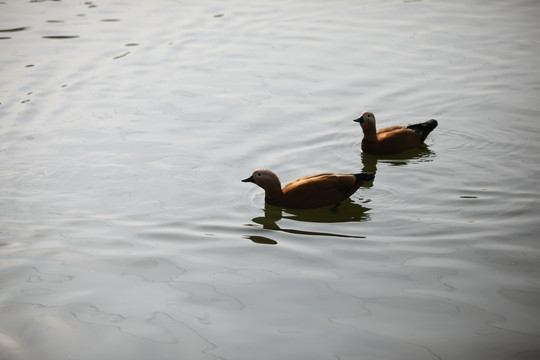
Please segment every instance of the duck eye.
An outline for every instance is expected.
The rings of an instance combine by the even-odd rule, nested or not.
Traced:
[[[259,177],[263,175],[261,173],[257,173],[257,177],[258,175]]]

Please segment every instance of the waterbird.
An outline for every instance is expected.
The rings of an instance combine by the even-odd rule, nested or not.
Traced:
[[[364,111],[359,118],[353,121],[358,122],[362,128],[364,135],[361,146],[363,152],[376,155],[390,155],[406,151],[417,147],[421,145],[429,134],[437,127],[438,123],[434,118],[422,123],[404,126],[391,126],[376,130],[376,118],[373,113],[369,111]]]
[[[250,177],[242,180],[242,182],[252,182],[259,186],[265,190],[265,202],[268,204],[293,209],[304,209],[335,205],[351,196],[363,183],[374,179],[374,174],[364,173],[348,174],[350,173],[323,173],[301,177],[291,181],[282,188],[278,176],[273,172],[267,169],[256,169]]]

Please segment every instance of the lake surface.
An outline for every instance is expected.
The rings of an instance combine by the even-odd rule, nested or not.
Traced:
[[[540,2],[536,1],[252,1],[31,1],[3,0],[0,7],[0,359],[360,359],[364,360],[415,359],[540,359]],[[377,173],[375,179],[338,207],[296,211],[265,206],[262,189],[239,181],[261,166],[274,170],[284,183],[299,176],[328,171]],[[367,156],[360,151],[361,129],[353,120],[364,110],[374,111],[380,127],[436,119],[440,122],[423,148],[392,157]]]

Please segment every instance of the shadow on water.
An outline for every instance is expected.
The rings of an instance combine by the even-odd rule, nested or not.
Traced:
[[[401,166],[413,163],[426,162],[432,161],[435,154],[435,152],[431,151],[425,144],[420,147],[409,150],[398,154],[390,155],[375,155],[367,154],[362,152],[361,157],[363,165],[362,172],[366,172],[376,174],[378,162],[389,164],[391,166]],[[372,184],[365,186],[371,188]]]
[[[301,210],[287,209],[265,204],[265,212],[264,216],[253,218],[253,224],[247,224],[247,226],[257,227],[262,224],[262,229],[300,235],[315,236],[321,237],[322,236],[348,238],[365,238],[364,236],[339,234],[328,232],[318,232],[287,228],[282,228],[276,223],[282,219],[286,219],[304,222],[331,223],[347,222],[356,221],[360,222],[369,220],[369,215],[367,212],[371,209],[355,203],[352,200],[348,199],[335,206]],[[259,235],[245,235],[245,237],[256,243],[265,244],[277,244],[277,241],[268,237]]]
[[[0,29],[0,33],[11,32],[16,32],[25,31],[31,28],[26,26],[25,26],[23,27],[12,28],[4,29]]]

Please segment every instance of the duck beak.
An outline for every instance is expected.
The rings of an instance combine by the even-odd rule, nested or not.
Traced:
[[[363,116],[361,116],[357,119],[353,120],[355,122],[359,122],[357,123],[362,124],[364,121]]]
[[[240,181],[244,182],[250,182],[255,183],[253,176],[251,176],[249,177]]]

